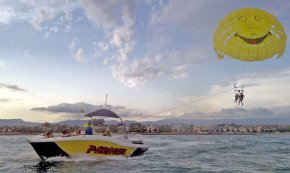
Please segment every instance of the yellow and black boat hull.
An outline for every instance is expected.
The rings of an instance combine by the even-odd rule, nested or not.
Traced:
[[[118,156],[131,157],[141,155],[148,150],[148,146],[141,143],[137,144],[133,142],[126,139],[117,138],[100,136],[93,136],[84,135],[82,136],[63,137],[49,138],[44,137],[30,140],[29,142],[37,153],[42,159],[50,157],[61,156],[66,156],[68,157],[78,155],[86,155],[94,157]]]

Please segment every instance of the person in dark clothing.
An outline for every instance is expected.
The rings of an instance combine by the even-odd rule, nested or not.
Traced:
[[[234,103],[238,103],[237,102],[239,98],[239,95],[236,91]]]
[[[85,134],[88,135],[93,135],[93,128],[90,126],[85,129]]]
[[[243,90],[239,90],[239,97],[238,101],[239,99],[238,105],[240,105],[240,103],[243,107],[243,100],[245,96],[243,93]]]
[[[85,130],[85,134],[88,135],[93,135],[93,128],[91,126],[91,122],[89,121],[84,124]]]

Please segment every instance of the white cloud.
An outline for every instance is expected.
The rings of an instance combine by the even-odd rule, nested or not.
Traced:
[[[87,57],[84,49],[79,47],[78,49],[77,45],[78,47],[77,41],[78,43],[78,38],[75,37],[74,40],[73,38],[69,45],[69,49],[71,52],[74,59],[81,63],[86,62],[88,59],[88,57]]]
[[[84,50],[81,48],[79,48],[76,53],[75,55],[75,59],[79,62],[83,62],[86,61],[86,58]]]
[[[86,13],[88,19],[90,20],[98,26],[103,28],[110,39],[109,41],[111,45],[118,49],[118,56],[116,56],[118,61],[126,61],[128,57],[132,51],[135,45],[134,37],[135,13],[135,1],[124,0],[120,1],[99,1],[101,0],[93,1],[86,0],[84,1],[80,1]]]
[[[97,58],[101,56],[103,54],[108,51],[109,47],[109,46],[110,45],[105,42],[93,42],[94,53],[94,57]]]
[[[99,105],[94,105],[82,102],[80,103],[61,103],[56,105],[52,105],[47,107],[37,107],[30,109],[33,111],[47,111],[53,113],[64,113],[77,114],[81,114],[81,110],[82,110],[86,113],[92,112],[96,110],[101,106]],[[148,115],[148,114],[140,110],[129,108],[127,108],[123,106],[114,106],[113,105],[112,110],[122,117],[139,117],[141,116]],[[3,97],[2,102],[6,101],[5,97],[4,99]],[[75,117],[75,115],[72,115],[72,117]],[[68,116],[67,118],[72,118]],[[0,101],[1,103],[1,99],[0,97]]]
[[[1,1],[0,4],[1,8],[0,9],[0,23],[8,24],[13,21],[24,21],[31,24],[34,28],[38,30],[42,30],[42,26],[41,25],[43,22],[48,21],[54,18],[58,14],[62,13],[64,11],[68,12],[76,8],[77,6],[76,1],[57,0],[45,1],[32,1],[34,0],[28,1],[17,0],[15,1]]]
[[[162,71],[155,62],[147,58],[142,58],[144,59],[135,60],[131,63],[122,63],[115,65],[112,66],[112,68],[113,76],[130,87],[133,87],[139,84],[145,83],[149,81],[157,78],[161,76],[163,72]]]
[[[94,53],[93,57],[97,58],[102,57],[103,54],[107,52],[108,52],[109,48],[110,45],[108,43],[104,42],[93,42]],[[104,63],[102,64],[106,65],[108,64],[109,58],[107,57],[108,58],[104,58],[103,61]]]
[[[150,51],[145,55],[147,60],[128,60],[128,58],[134,50],[137,43],[135,40],[135,32],[136,2],[128,0],[116,1],[104,1],[98,0],[94,1],[85,0],[83,1],[78,1],[85,12],[86,17],[96,25],[104,29],[106,36],[104,41],[98,42],[97,47],[94,42],[94,57],[99,57],[110,48],[117,50],[109,59],[107,55],[104,59],[104,64],[111,64],[113,76],[130,86],[135,86],[139,84],[148,82],[157,79],[166,73],[177,79],[188,77],[191,67],[202,60],[196,55],[201,52],[197,52],[198,49],[181,50],[177,52],[173,50],[167,50],[167,52],[159,52],[165,49],[159,49],[155,42],[159,42],[159,38],[160,38],[166,35],[161,35],[155,39],[149,41],[149,44],[153,44],[155,48],[154,52]],[[41,24],[46,21],[54,19],[57,15],[61,14],[58,22],[62,23],[73,20],[73,15],[69,12],[78,7],[74,3],[76,2],[60,1],[39,2],[37,1],[20,1],[10,10],[8,22],[10,19],[27,21],[33,25],[35,29],[42,29]],[[83,62],[85,57],[85,48],[76,49],[77,45],[77,39],[75,38],[69,43],[69,49],[79,62]],[[155,14],[154,24],[169,17],[170,18],[169,14],[164,11],[168,10],[171,11],[161,3],[162,12],[157,10],[156,14],[161,14],[160,20]],[[50,33],[59,31],[59,26],[54,26],[52,27],[47,27],[45,38],[49,37]],[[150,61],[154,63],[158,63],[158,67],[148,62],[145,67],[138,69],[134,67]],[[13,16],[11,11],[15,10],[17,8],[17,17],[12,18]],[[153,59],[157,57],[167,57],[157,61]],[[177,3],[170,3],[172,7],[179,4]],[[149,32],[154,32],[154,29],[148,28]],[[66,32],[72,28],[70,27],[66,27]],[[175,19],[175,21],[183,19],[183,17]],[[191,11],[189,10],[182,13],[185,13]],[[21,6],[26,8],[20,8]]]
[[[189,49],[185,51],[179,51],[167,52],[163,54],[158,54],[150,56],[148,55],[143,58],[135,59],[131,61],[128,61],[124,63],[117,63],[112,66],[112,72],[114,77],[128,86],[132,87],[152,81],[160,78],[165,76],[170,77],[177,79],[183,79],[188,77],[190,71],[195,66],[208,60],[210,56],[205,53],[200,48],[195,48],[193,49]]]
[[[17,14],[17,16],[19,16],[18,20],[25,20],[29,22],[34,28],[38,30],[42,30],[41,23],[45,21],[50,20],[55,17],[56,13],[55,8],[53,8],[47,4],[41,7],[42,4],[34,3],[36,2],[28,3],[30,1],[28,1],[24,4],[23,5],[27,7],[22,9],[25,9],[19,12],[21,14]],[[27,11],[25,11],[29,9],[31,10]],[[23,16],[20,16],[21,15]]]
[[[123,62],[125,62],[130,54],[133,50],[134,49],[135,41],[132,41],[132,42],[124,44],[124,46],[122,46],[119,50],[119,58],[116,60]]]
[[[59,31],[58,27],[56,26],[54,26],[50,28],[51,33],[52,32],[56,32],[55,33]]]
[[[103,51],[107,51],[109,46],[109,45],[104,42],[100,42],[98,43],[94,43],[94,45],[96,45]]]
[[[121,27],[117,27],[113,32],[112,37],[110,41],[110,43],[119,49],[119,56],[118,60],[123,62],[126,61],[129,55],[132,51],[135,45],[135,41],[133,39],[134,30],[132,28],[131,24],[129,22],[123,21],[126,22],[126,25]]]
[[[15,13],[14,9],[10,8],[12,7],[7,7],[3,6],[1,7],[0,8],[0,23],[2,23],[7,24],[11,22],[9,21],[11,21],[14,16],[15,18]]]
[[[186,69],[185,65],[180,65],[182,66],[178,66],[173,69],[174,73],[174,78],[177,79],[183,78],[187,78],[188,74],[188,70]]]
[[[84,9],[86,13],[88,19],[95,23],[96,25],[104,28],[105,29],[110,29],[114,28],[118,26],[118,17],[117,15],[123,5],[124,7],[128,1],[107,1],[97,0],[93,1],[87,0],[82,0],[84,1],[80,1],[80,2]]]
[[[180,7],[179,3],[169,3],[169,6],[174,6],[175,12],[171,11],[173,13],[174,17],[166,13],[168,6],[161,4],[160,11],[155,11],[152,16],[152,24],[148,29],[148,45],[152,45],[152,49],[147,47],[148,51],[146,53],[145,58],[134,60],[129,60],[127,59],[137,43],[133,40],[132,33],[132,27],[129,22],[125,25],[116,28],[112,31],[110,43],[117,48],[119,52],[118,56],[112,56],[117,58],[117,62],[111,62],[113,76],[127,85],[132,87],[155,80],[163,76],[168,75],[176,79],[183,79],[188,77],[192,68],[198,64],[208,61],[212,56],[210,52],[203,47],[208,47],[208,43],[204,46],[197,43],[190,46],[184,46],[188,48],[179,49],[176,51],[174,47],[168,48],[174,46],[168,36],[176,27],[181,28],[184,26],[178,24],[184,23],[183,24],[190,22],[192,25],[192,15],[191,11],[193,7],[189,5],[193,2],[187,0],[185,4],[180,6],[189,6],[191,7],[186,7],[187,11],[182,11],[183,15],[188,17],[186,19],[183,17],[178,17],[180,10],[176,10],[176,8]],[[158,24],[167,20],[172,22],[172,18],[176,17],[176,23],[170,23],[170,25],[162,25],[166,28],[164,33],[164,28],[160,28]],[[133,18],[128,15],[125,21],[131,21]],[[111,59],[106,58],[105,63],[107,64]],[[156,62],[156,57],[161,58]],[[134,66],[140,66],[137,70]],[[143,63],[145,62],[151,62],[144,65]],[[159,34],[154,34],[156,30]],[[132,25],[135,23],[132,20]]]
[[[42,8],[44,9],[35,9],[35,11],[33,11],[33,15],[31,21],[32,26],[36,29],[40,30],[42,29],[41,24],[41,23],[46,20],[50,20],[55,17],[55,12],[51,11],[48,9]]]

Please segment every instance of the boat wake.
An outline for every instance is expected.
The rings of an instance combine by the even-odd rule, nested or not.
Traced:
[[[96,161],[98,162],[114,160],[125,160],[129,159],[121,156],[99,157],[91,157],[87,155],[77,155],[79,156],[68,157],[64,157],[60,156],[45,158],[44,161],[47,162],[82,162],[86,161],[96,162]]]

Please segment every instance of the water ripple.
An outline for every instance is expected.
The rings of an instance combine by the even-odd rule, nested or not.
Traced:
[[[49,158],[45,162],[41,161],[32,148],[26,141],[29,136],[0,136],[0,172],[77,172],[133,172],[131,173],[154,172],[172,172],[177,173],[182,172],[192,172],[196,173],[201,172],[210,173],[214,172],[227,173],[255,173],[290,172],[290,139],[288,135],[272,135],[238,136],[202,136],[164,135],[158,135],[154,136],[143,136],[144,142],[151,147],[143,156],[131,158],[116,157],[106,158],[93,158],[86,156],[81,156],[72,158],[60,157]]]

